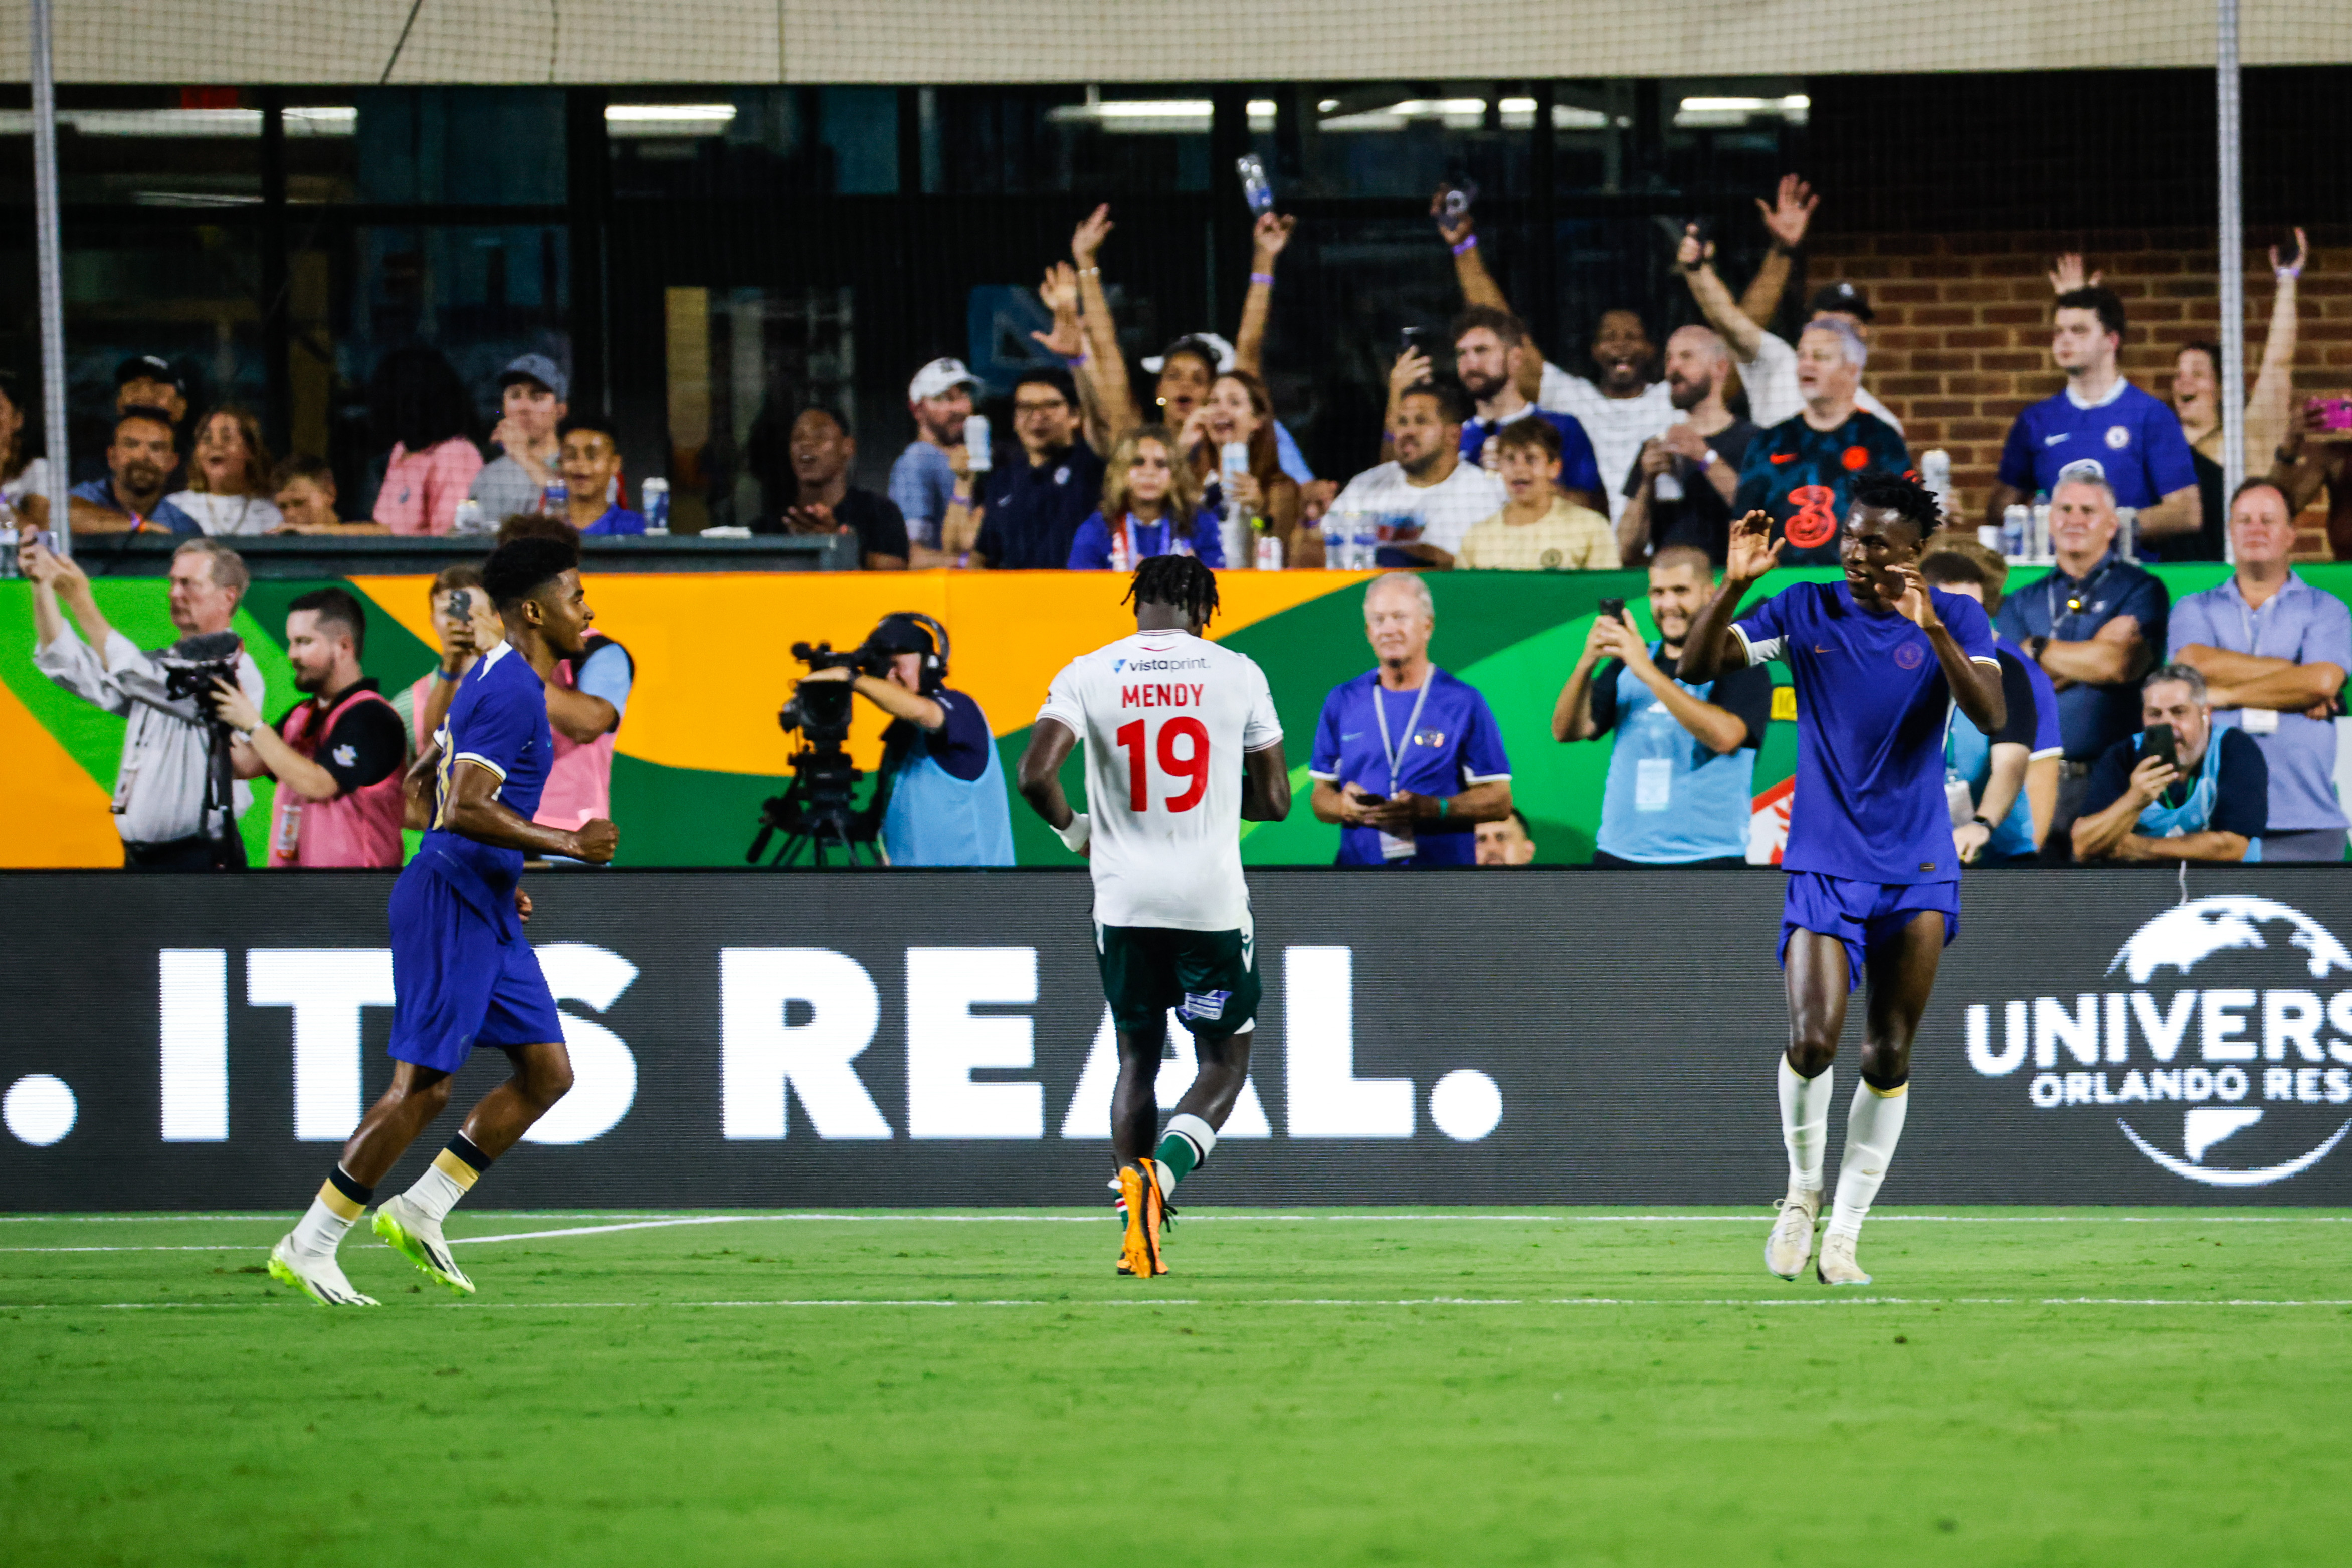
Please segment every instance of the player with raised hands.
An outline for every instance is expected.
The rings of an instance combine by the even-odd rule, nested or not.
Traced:
[[[1697,684],[1727,670],[1778,658],[1790,665],[1798,708],[1800,752],[1783,869],[1789,874],[1780,946],[1790,1018],[1790,1041],[1777,1075],[1790,1184],[1765,1250],[1770,1272],[1794,1279],[1812,1257],[1837,1048],[1852,992],[1869,980],[1864,1043],[1835,1201],[1815,1273],[1826,1285],[1868,1284],[1855,1256],[1860,1227],[1882,1183],[1906,1120],[1911,1047],[1937,972],[1941,951],[1958,932],[1958,868],[1944,783],[1944,726],[1951,708],[1989,736],[2002,729],[2006,703],[1991,630],[1979,605],[1926,584],[1916,562],[1940,521],[1937,498],[1914,478],[1874,471],[1860,476],[1839,536],[1843,582],[1794,584],[1735,620],[1742,595],[1780,559],[1769,514],[1753,511],[1734,527],[1722,587],[1689,631],[1678,677]]]

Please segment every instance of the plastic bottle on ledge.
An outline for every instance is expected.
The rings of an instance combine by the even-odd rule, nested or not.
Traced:
[[[1319,521],[1318,530],[1324,546],[1324,566],[1326,570],[1344,570],[1346,565],[1346,552],[1349,529],[1349,514],[1329,510]]]
[[[669,534],[670,489],[667,479],[657,478],[648,478],[640,483],[640,496],[643,512],[646,520],[646,535],[666,537]]]
[[[467,497],[457,504],[453,520],[452,532],[457,535],[478,536],[494,531],[488,521],[482,502]]]
[[[1270,531],[1260,531],[1257,534],[1255,546],[1255,564],[1258,571],[1278,571],[1284,568],[1283,541]]]
[[[543,489],[540,510],[544,515],[562,517],[567,515],[569,494],[566,482],[559,477],[550,481]]]
[[[1922,483],[1936,495],[1941,506],[1948,510],[1954,495],[1951,473],[1951,459],[1948,450],[1937,448],[1925,452],[1919,461]]]
[[[1998,548],[2005,559],[2013,563],[2021,563],[2026,556],[2031,527],[2031,509],[2023,504],[2011,504],[2004,510]]]
[[[2117,510],[2118,526],[2115,547],[2122,560],[2137,563],[2140,560],[2137,549],[2137,517],[2138,508],[2120,506]]]
[[[2035,563],[2046,563],[2052,560],[2051,539],[2049,525],[2050,508],[2046,496],[2038,496],[2031,511],[2032,530],[2028,551],[2030,560]]]

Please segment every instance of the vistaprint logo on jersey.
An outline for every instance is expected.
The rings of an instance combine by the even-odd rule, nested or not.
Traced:
[[[2105,990],[2011,999],[1998,1005],[2004,1023],[1996,1047],[1990,1004],[1966,1008],[1966,1054],[1970,1066],[1988,1078],[2017,1074],[2034,1110],[2112,1120],[2122,1136],[2154,1163],[2189,1181],[2218,1187],[2256,1187],[2294,1177],[2325,1159],[2352,1130],[2352,951],[2306,914],[2271,899],[2224,895],[2185,902],[2143,923],[2107,966]]]
[[[1123,658],[1114,660],[1113,672],[1166,672],[1208,668],[1210,663],[1203,656],[1188,658],[1149,658],[1130,659]]]

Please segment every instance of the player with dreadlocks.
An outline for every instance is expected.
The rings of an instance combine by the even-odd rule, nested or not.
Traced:
[[[1118,1071],[1110,1116],[1126,1225],[1118,1272],[1145,1277],[1164,1273],[1160,1234],[1176,1184],[1206,1160],[1245,1085],[1260,982],[1238,842],[1242,820],[1282,821],[1291,804],[1282,731],[1265,673],[1249,658],[1202,637],[1219,603],[1214,574],[1194,557],[1170,554],[1147,559],[1132,576],[1137,632],[1073,661],[1054,679],[1018,771],[1022,795],[1072,850],[1088,856],[1094,884],[1095,948],[1117,1036]],[[1171,1008],[1194,1038],[1199,1073],[1160,1130],[1156,1089]],[[1083,740],[1088,812],[1073,810],[1059,782],[1063,763]]]
[[[1790,665],[1798,708],[1799,760],[1783,868],[1789,877],[1780,942],[1790,1021],[1790,1043],[1777,1071],[1790,1183],[1765,1251],[1769,1271],[1794,1279],[1811,1258],[1838,1045],[1851,994],[1867,977],[1869,986],[1860,1068],[1832,1209],[1815,1273],[1825,1285],[1869,1284],[1855,1258],[1860,1226],[1882,1183],[1906,1120],[1911,1046],[1938,970],[1941,950],[1958,934],[1959,873],[1945,784],[1944,734],[1952,709],[1989,737],[2001,731],[2007,707],[1990,626],[1977,602],[1930,586],[1916,563],[1940,519],[1937,500],[1911,476],[1872,471],[1857,478],[1839,539],[1843,582],[1794,584],[1735,620],[1741,596],[1779,561],[1769,515],[1755,510],[1733,529],[1722,588],[1691,628],[1677,678],[1694,683],[1772,658]]]

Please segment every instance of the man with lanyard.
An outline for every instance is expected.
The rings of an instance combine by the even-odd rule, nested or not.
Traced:
[[[1507,816],[1512,805],[1508,763],[1497,725],[1478,690],[1433,665],[1428,651],[1435,618],[1428,585],[1416,576],[1397,572],[1377,579],[1365,593],[1366,632],[1379,660],[1376,669],[1333,688],[1322,709],[1310,763],[1315,816],[1344,827],[1337,865],[1412,867],[1474,865],[1475,824]]]
[[[986,716],[976,700],[946,686],[950,644],[944,628],[929,616],[899,611],[885,616],[869,636],[863,648],[891,655],[889,672],[879,678],[842,667],[813,671],[801,684],[842,680],[891,716],[877,786],[884,805],[879,828],[884,853],[892,867],[1014,865],[1008,800],[1000,762]]]
[[[2272,480],[2257,478],[2241,486],[2229,508],[2229,531],[2236,566],[2231,579],[2175,605],[2170,621],[2171,658],[2204,675],[2216,723],[2252,736],[2267,764],[2269,796],[2262,854],[2264,862],[2344,860],[2347,821],[2333,788],[2339,695],[2352,661],[2352,613],[2340,599],[2305,582],[2288,564],[2296,531],[2284,494]]]
[[[1067,566],[1075,533],[1097,505],[1102,490],[1103,461],[1079,432],[1079,415],[1068,375],[1050,368],[1025,371],[1013,389],[1013,423],[1023,460],[1000,464],[987,476],[982,519],[972,553],[973,564],[983,568],[1060,570]]]
[[[2150,733],[2171,732],[2170,755],[2149,749],[2147,731],[2121,739],[2102,757],[2088,784],[2082,816],[2073,826],[2073,849],[2077,861],[2257,863],[2263,859],[2269,773],[2260,746],[2242,730],[2215,728],[2204,678],[2187,665],[2168,664],[2152,672],[2144,684],[2142,714]]]
[[[2095,461],[2068,466],[2053,494],[2049,521],[2056,564],[2045,578],[2005,597],[1996,618],[1998,631],[2042,666],[2055,688],[2063,751],[2057,802],[2044,842],[2045,858],[2063,862],[2070,853],[2071,831],[2093,768],[2110,747],[2139,728],[2138,681],[2165,643],[2169,595],[2153,574],[2121,558],[2113,548],[2118,526],[2114,492]]]
[[[2093,286],[2059,294],[2053,310],[2053,358],[2069,378],[2063,390],[2020,413],[2007,437],[1984,521],[1998,527],[2007,507],[2046,492],[2053,501],[2066,471],[2088,458],[2101,464],[2116,505],[2135,507],[2141,553],[2154,559],[2196,559],[2200,552],[2201,505],[2192,455],[2177,414],[2163,402],[2125,381],[2116,360],[2127,322],[2121,300],[2106,288]]]
[[[121,412],[105,456],[110,475],[73,487],[70,492],[72,527],[75,533],[141,533],[152,529],[176,535],[197,536],[204,532],[197,521],[166,498],[170,477],[177,467],[176,437],[167,410],[137,405]]]
[[[1615,731],[1593,863],[1600,867],[1744,868],[1752,808],[1753,766],[1770,719],[1772,680],[1762,665],[1726,670],[1709,684],[1686,685],[1675,675],[1690,623],[1714,593],[1711,563],[1703,549],[1675,543],[1659,552],[1649,566],[1649,604],[1661,640],[1646,644],[1623,617],[1622,605],[1597,615],[1588,642],[1557,702],[1551,730],[1558,742],[1588,741]]]
[[[307,592],[291,600],[287,617],[287,655],[297,689],[310,695],[273,726],[263,723],[257,706],[228,681],[215,682],[215,710],[234,733],[230,762],[236,778],[271,777],[278,784],[268,863],[271,868],[396,868],[404,859],[402,772],[408,756],[407,737],[394,709],[361,668],[366,621],[358,599],[343,589],[330,587]]]
[[[2003,679],[2005,723],[1990,736],[1962,720],[1957,702],[1948,709],[1945,722],[1946,785],[1957,854],[1964,866],[1999,867],[2027,864],[2036,859],[2041,842],[2033,806],[2025,791],[2028,770],[2035,761],[2062,755],[2055,705],[2046,675],[1996,633],[1994,644]],[[1958,552],[1939,552],[1922,557],[1920,574],[1932,587],[1983,604],[1988,586],[1982,567]]]

